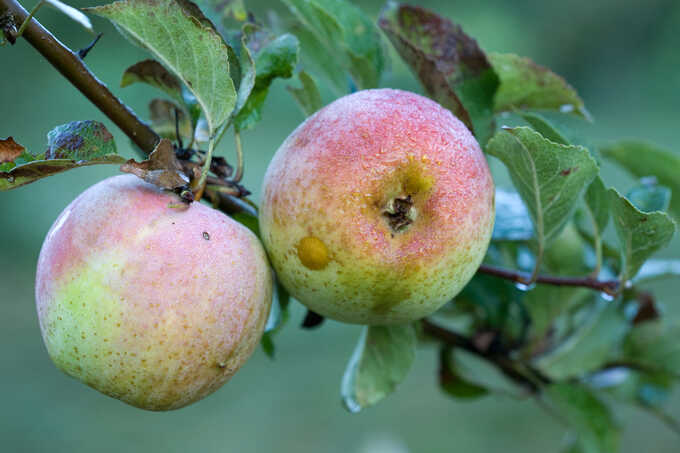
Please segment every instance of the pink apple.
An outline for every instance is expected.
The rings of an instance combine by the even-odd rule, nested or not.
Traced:
[[[60,369],[99,391],[137,407],[152,410],[167,410],[183,407],[212,393],[228,380],[250,356],[260,339],[270,307],[272,287],[272,278],[264,251],[256,237],[247,229],[220,212],[199,203],[184,205],[176,196],[163,192],[131,175],[121,175],[103,181],[84,192],[64,210],[46,237],[38,263],[36,289],[37,308],[42,335],[50,357]]]
[[[389,89],[361,91],[339,99],[310,117],[285,140],[270,164],[264,179],[260,226],[265,247],[282,283],[294,297],[319,314],[345,322],[367,324],[387,324],[411,321],[428,315],[453,298],[473,276],[487,251],[494,220],[494,185],[483,153],[469,130],[447,110],[431,100],[409,92]]]

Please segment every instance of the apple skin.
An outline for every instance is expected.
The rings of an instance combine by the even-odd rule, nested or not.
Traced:
[[[48,353],[59,369],[105,394],[137,407],[155,411],[176,409],[192,403],[215,391],[231,377],[249,357],[260,340],[270,307],[272,294],[272,276],[263,247],[249,230],[220,212],[199,203],[184,205],[175,195],[164,192],[132,175],[121,175],[104,180],[85,191],[67,207],[55,222],[44,241],[37,266],[36,299],[40,327]]]
[[[455,296],[472,277],[486,253],[494,224],[494,185],[483,153],[469,130],[447,110],[431,100],[409,92],[390,89],[377,89],[357,92],[339,99],[312,115],[285,140],[270,163],[263,182],[260,227],[266,250],[281,282],[292,295],[312,310],[326,317],[349,323],[378,325],[408,322],[429,315]]]

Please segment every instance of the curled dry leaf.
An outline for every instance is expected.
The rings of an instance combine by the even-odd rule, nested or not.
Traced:
[[[14,140],[11,136],[6,139],[0,139],[0,164],[3,163],[13,162],[14,160],[22,154],[25,149],[22,145],[18,144]]]
[[[183,172],[181,163],[176,157],[172,143],[166,139],[162,139],[146,161],[138,162],[133,159],[129,160],[121,166],[121,171],[133,174],[150,183],[167,190],[173,190],[185,187],[189,184],[190,180]]]

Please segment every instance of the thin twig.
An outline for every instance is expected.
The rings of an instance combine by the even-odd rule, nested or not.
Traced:
[[[619,280],[600,281],[591,277],[568,277],[541,275],[537,275],[535,279],[535,283],[559,286],[582,287],[593,289],[611,295],[615,295],[619,287]],[[477,272],[513,281],[514,282],[523,284],[531,279],[531,276],[526,273],[487,265],[481,265]]]

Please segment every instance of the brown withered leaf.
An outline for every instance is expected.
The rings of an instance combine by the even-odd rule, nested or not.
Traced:
[[[172,97],[180,102],[183,102],[182,91],[182,86],[180,80],[157,61],[152,59],[148,59],[139,62],[127,68],[124,73],[120,84],[123,88],[135,83],[142,82],[155,87],[165,92]]]
[[[3,163],[12,162],[18,157],[22,154],[25,149],[22,145],[18,144],[14,140],[11,136],[6,139],[0,139],[0,164]]]
[[[460,26],[424,8],[390,2],[381,13],[378,24],[399,54],[416,75],[430,97],[452,111],[476,136],[480,144],[484,145],[494,129],[493,112],[494,96],[499,84],[499,79],[484,53],[475,40],[463,32]]]
[[[144,180],[161,188],[171,190],[182,188],[188,185],[190,181],[182,170],[182,166],[175,153],[172,143],[166,139],[162,139],[150,155],[148,159],[141,162],[137,162],[133,159],[129,160],[121,166],[121,171],[133,174]]]

